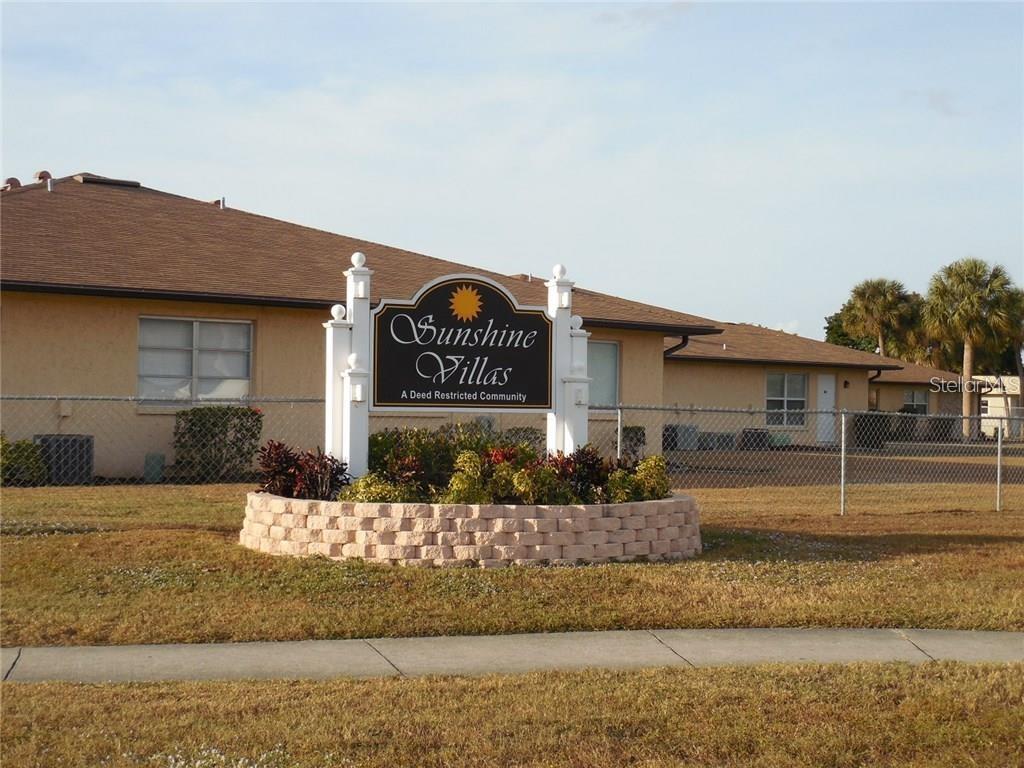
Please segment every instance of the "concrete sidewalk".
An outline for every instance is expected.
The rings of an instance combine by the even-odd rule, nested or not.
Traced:
[[[928,662],[936,659],[975,662],[1024,662],[1024,632],[893,629],[717,629],[589,632],[538,634],[211,644],[2,648],[0,654],[4,680],[23,682],[53,681],[102,682],[238,679],[313,679],[435,675],[471,675],[593,668],[616,669],[673,666],[693,667],[771,663]]]

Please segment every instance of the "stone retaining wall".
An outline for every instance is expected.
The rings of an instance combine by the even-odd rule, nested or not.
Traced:
[[[249,493],[240,543],[248,548],[271,554],[300,556],[321,555],[334,559],[361,558],[373,562],[419,566],[479,565],[485,567],[517,565],[595,563],[637,560],[668,560],[696,556],[701,550],[698,506],[690,496],[678,496],[663,500],[619,504],[566,506],[386,504],[313,501],[289,499],[261,493]]]

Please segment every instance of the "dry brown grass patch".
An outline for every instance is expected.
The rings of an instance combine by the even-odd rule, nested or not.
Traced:
[[[616,672],[547,673],[508,677],[395,679],[366,681],[139,684],[128,685],[10,684],[3,685],[2,743],[5,768],[38,765],[183,768],[354,766],[589,766],[814,766],[818,768],[872,765],[1005,766],[1024,763],[1024,667],[933,664],[916,667],[894,664]]]
[[[275,558],[246,550],[235,544],[245,486],[62,489],[3,491],[5,525],[21,533],[0,538],[3,645],[225,641],[687,627],[774,626],[926,627],[1024,630],[1024,515],[1020,508],[1002,513],[969,511],[970,488],[860,489],[863,511],[839,518],[827,503],[829,488],[706,489],[695,492],[704,507],[705,555],[679,563],[488,571],[403,569],[312,559]],[[57,503],[59,521],[49,512]]]

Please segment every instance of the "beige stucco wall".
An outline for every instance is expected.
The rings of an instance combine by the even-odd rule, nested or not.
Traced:
[[[822,419],[832,426],[825,431],[828,442],[837,439],[838,430],[835,417],[808,415],[804,425],[766,425],[765,415],[768,373],[804,374],[808,376],[807,410],[817,410],[818,375],[825,374],[835,375],[836,396],[835,409],[866,410],[868,396],[867,371],[847,368],[670,360],[665,363],[663,400],[666,405],[677,405],[682,409],[704,409],[711,408],[753,410],[753,414],[723,413],[681,413],[672,415],[672,423],[692,425],[702,432],[738,435],[745,428],[765,428],[794,444],[811,444],[819,441],[817,420]]]
[[[619,346],[620,379],[619,384],[620,401],[629,404],[662,404],[662,390],[661,380],[664,364],[664,337],[657,333],[599,328],[592,328],[590,341],[615,341]]]
[[[252,321],[253,329],[251,397],[256,398],[323,398],[324,385],[324,310],[4,291],[0,303],[0,389],[5,395],[136,396],[138,325],[140,315]],[[173,410],[139,406],[131,402],[51,401],[4,402],[2,411],[3,429],[13,440],[43,433],[94,435],[96,472],[100,476],[141,476],[146,453],[161,453],[172,463]],[[657,333],[593,329],[593,338],[620,344],[620,392],[625,402],[656,404],[661,402],[662,336]],[[323,406],[317,403],[291,404],[258,403],[264,412],[264,440],[273,437],[308,449],[322,443]],[[449,417],[436,414],[420,415],[375,415],[373,428],[413,423],[429,427],[444,423]],[[495,414],[495,427],[527,426],[544,428],[544,416],[536,414]]]
[[[137,370],[138,320],[143,315],[205,319],[249,320],[253,322],[252,395],[256,397],[276,396],[323,397],[324,311],[274,307],[13,292],[4,291],[0,305],[0,348],[3,354],[0,387],[5,394],[60,394],[130,396],[136,395]]]
[[[664,370],[664,338],[661,334],[592,327],[590,341],[611,341],[619,344],[619,401],[628,405],[662,405],[662,378]],[[623,414],[623,426],[643,427],[645,443],[640,452],[646,455],[661,452],[661,437],[665,414],[657,411],[641,411],[625,410]],[[591,411],[589,423],[589,441],[605,455],[615,455],[618,441],[617,417],[614,411]]]
[[[252,396],[323,397],[324,311],[275,307],[12,292],[4,292],[0,308],[0,335],[3,360],[0,388],[6,394],[61,394],[127,396],[136,395],[138,320],[144,315],[206,319],[248,320],[253,322]],[[592,340],[617,342],[620,346],[620,394],[625,403],[661,403],[662,336],[657,333],[600,329],[592,329]]]
[[[144,315],[206,319],[252,320],[253,336],[251,395],[255,397],[323,397],[323,311],[285,308],[14,292],[4,291],[0,305],[0,390],[6,395],[136,396],[138,321]],[[85,401],[8,401],[3,404],[2,420],[5,433],[14,440],[44,433],[93,435],[96,475],[105,477],[142,476],[146,453],[163,453],[169,465],[173,460],[174,410],[139,406],[129,402]],[[315,403],[282,404],[260,403],[264,416],[264,435],[311,448],[322,442],[323,406]]]
[[[833,374],[836,378],[836,409],[861,410],[867,409],[867,371],[858,369],[786,365],[774,365],[671,360],[665,363],[663,402],[687,407],[713,406],[717,407],[760,410],[766,407],[767,373],[788,373],[807,374],[809,378],[808,409],[818,408],[816,378],[817,374]]]
[[[903,408],[905,401],[905,391],[912,390],[928,392],[928,414],[959,414],[963,410],[960,395],[954,392],[936,392],[930,391],[930,386],[925,384],[883,383],[877,381],[870,384],[871,388],[876,391],[877,410],[892,412],[898,412]]]

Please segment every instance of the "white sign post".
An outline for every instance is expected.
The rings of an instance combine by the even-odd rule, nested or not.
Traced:
[[[365,266],[365,255],[357,252],[351,257],[352,267],[345,272],[347,307],[338,304],[331,308],[332,319],[323,324],[326,332],[325,429],[325,451],[347,464],[349,473],[356,478],[368,472],[369,405],[373,400],[372,328],[370,306],[370,279],[373,272]],[[552,409],[547,414],[547,451],[570,453],[588,442],[588,415],[589,379],[587,373],[587,341],[590,334],[582,329],[582,318],[571,315],[573,282],[567,280],[565,267],[556,264],[552,280],[547,282],[548,298],[546,313],[552,322],[551,367]],[[467,410],[452,406],[451,411]]]
[[[357,251],[351,258],[352,267],[345,271],[347,308],[341,305],[332,306],[332,320],[324,324],[326,331],[325,430],[325,452],[346,463],[350,474],[357,478],[368,472],[368,452],[369,418],[367,401],[371,384],[369,370],[370,342],[370,279],[373,271],[365,267],[365,256]]]
[[[554,323],[554,410],[547,415],[547,449],[549,453],[558,452],[569,453],[588,442],[588,425],[587,410],[590,380],[587,375],[587,340],[590,334],[582,330],[582,318],[571,315],[573,282],[566,279],[566,268],[559,264],[554,267],[552,280],[547,282],[548,294],[547,310]]]

